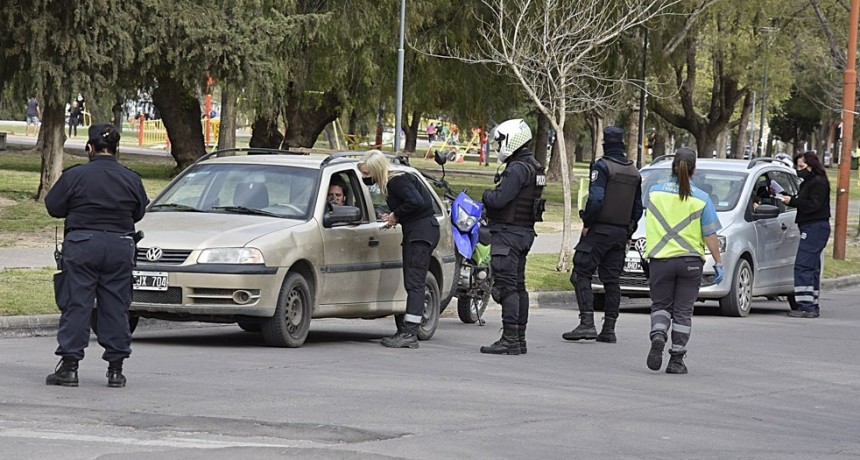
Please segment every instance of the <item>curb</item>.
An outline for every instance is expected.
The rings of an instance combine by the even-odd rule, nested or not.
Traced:
[[[55,335],[58,327],[60,314],[52,314],[9,316],[0,316],[0,337],[50,336]],[[530,293],[530,304],[535,308],[578,309],[573,291],[542,291]],[[203,327],[221,325],[220,323],[211,324],[207,323],[175,323],[152,319],[142,318],[138,326],[137,330],[160,329],[169,329],[175,327],[186,327],[190,324],[194,324],[198,327]],[[834,290],[839,290],[860,285],[860,274],[830,279],[821,280],[821,290],[825,291]],[[452,309],[449,307],[440,317],[456,317],[456,308]],[[498,309],[498,305],[493,305],[487,310]]]

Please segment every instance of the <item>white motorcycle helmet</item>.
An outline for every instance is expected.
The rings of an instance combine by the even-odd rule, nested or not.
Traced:
[[[503,122],[495,127],[492,134],[493,142],[497,143],[496,147],[498,160],[501,163],[505,162],[513,153],[532,140],[532,134],[530,129],[523,119],[512,119]]]

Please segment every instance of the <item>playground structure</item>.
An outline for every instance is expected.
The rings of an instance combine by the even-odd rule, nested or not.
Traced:
[[[471,139],[465,143],[458,142],[458,131],[449,132],[445,138],[437,142],[431,142],[426,151],[424,157],[425,159],[432,158],[435,151],[439,151],[445,154],[449,161],[464,162],[466,154],[477,155],[482,158],[486,153],[481,137],[482,129],[473,129]],[[488,159],[484,158],[481,161],[485,163]]]

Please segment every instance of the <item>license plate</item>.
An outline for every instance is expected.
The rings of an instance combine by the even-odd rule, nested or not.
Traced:
[[[168,276],[167,272],[155,272],[133,271],[134,284],[133,288],[136,290],[145,290],[166,291],[168,287]]]
[[[631,272],[642,271],[641,264],[641,259],[626,258],[625,260],[624,271]]]

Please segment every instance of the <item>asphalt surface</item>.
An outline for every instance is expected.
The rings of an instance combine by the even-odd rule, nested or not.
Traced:
[[[93,341],[81,366],[79,388],[47,387],[43,381],[56,364],[54,337],[0,338],[0,451],[4,459],[267,459],[396,459],[559,459],[582,458],[629,459],[844,459],[860,458],[860,309],[856,308],[860,288],[823,293],[821,319],[796,319],[785,317],[785,304],[759,301],[748,319],[716,316],[713,308],[697,308],[687,359],[689,375],[671,375],[646,369],[649,321],[647,310],[624,311],[618,325],[618,344],[565,342],[559,336],[575,324],[575,310],[544,308],[532,312],[528,331],[529,354],[522,356],[492,356],[479,354],[478,348],[499,338],[499,314],[489,315],[488,326],[466,325],[455,319],[443,319],[435,337],[416,350],[381,348],[378,340],[393,331],[392,320],[322,320],[313,322],[308,342],[300,349],[266,348],[260,337],[231,326],[138,331],[125,370],[130,382],[125,389],[107,388],[100,347]]]

